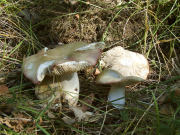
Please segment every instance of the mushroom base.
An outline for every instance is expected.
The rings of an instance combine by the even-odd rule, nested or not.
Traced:
[[[42,84],[36,85],[35,89],[35,93],[38,98],[42,100],[45,100],[45,104],[46,104],[50,101],[52,101],[52,104],[56,105],[60,105],[61,107],[61,102],[62,98],[66,100],[69,106],[76,106],[77,103],[79,98],[79,81],[77,73],[76,72],[74,73],[69,73],[65,74],[62,76],[57,76],[49,77],[49,76],[44,79],[41,83]]]

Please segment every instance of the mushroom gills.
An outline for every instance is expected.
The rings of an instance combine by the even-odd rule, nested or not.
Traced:
[[[113,106],[119,109],[123,109],[125,104],[125,88],[120,86],[119,84],[115,85],[116,84],[112,85],[112,86],[109,92],[108,97],[108,101],[110,101],[111,102]]]
[[[145,80],[141,78],[136,76],[124,76],[122,75],[117,71],[111,69],[107,69],[105,70],[100,74],[99,75],[97,78],[97,83],[104,84],[120,84],[121,88],[122,87],[134,84],[138,82],[144,81]]]

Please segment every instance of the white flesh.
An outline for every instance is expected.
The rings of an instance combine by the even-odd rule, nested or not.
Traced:
[[[60,83],[61,83],[62,90],[64,95],[64,100],[65,98],[68,102],[69,106],[76,106],[77,103],[79,98],[79,80],[77,72],[73,72],[75,73],[69,73],[62,76],[62,79]]]
[[[44,78],[45,76],[45,74],[48,69],[54,62],[54,60],[50,61],[47,61],[41,64],[40,65],[37,71],[37,80],[41,82]]]
[[[113,106],[119,109],[123,109],[125,104],[125,88],[124,87],[120,87],[120,85],[112,85],[111,89],[110,90],[108,95],[108,99],[112,104]]]

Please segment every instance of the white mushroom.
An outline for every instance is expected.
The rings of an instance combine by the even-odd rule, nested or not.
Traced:
[[[48,50],[47,48],[41,51],[36,54],[31,56],[24,59],[23,64],[23,71],[25,76],[29,79],[35,84],[40,84],[35,87],[35,92],[38,98],[43,99],[51,98],[51,95],[54,95],[54,101],[56,100],[60,100],[61,96],[63,96],[68,102],[69,106],[75,106],[77,103],[79,95],[79,81],[77,73],[77,71],[82,70],[90,66],[91,66],[95,65],[97,61],[101,54],[101,49],[105,47],[103,42],[98,42],[90,44],[89,44],[82,42],[76,42],[78,43],[69,44],[60,46],[56,48]]]
[[[119,46],[118,46],[111,49],[106,52],[104,52],[102,58],[100,62],[101,66],[108,70],[103,71],[100,75],[97,80],[98,83],[105,84],[111,84],[112,86],[108,96],[108,100],[112,102],[114,106],[120,109],[123,108],[123,107],[125,103],[125,99],[123,98],[125,95],[125,90],[124,86],[126,86],[132,84],[136,82],[142,81],[146,79],[149,72],[149,65],[147,59],[141,54],[126,50],[123,48]],[[118,99],[120,100],[115,100]]]
[[[144,79],[137,77],[133,76],[129,76],[127,77],[123,76],[118,72],[114,70],[106,69],[108,70],[104,70],[97,78],[97,83],[104,84],[110,84],[111,86],[111,88],[108,95],[108,99],[113,105],[115,107],[119,109],[122,109],[125,104],[125,86],[133,84],[144,80]]]

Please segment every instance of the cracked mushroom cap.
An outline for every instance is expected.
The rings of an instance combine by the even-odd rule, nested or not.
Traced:
[[[104,42],[98,42],[89,44],[87,43],[81,42],[77,42],[75,43],[59,46],[53,49],[44,48],[43,50],[34,55],[28,57],[23,60],[23,67],[22,65],[24,75],[34,83],[37,84],[41,82],[47,74],[52,75],[60,75],[65,73],[76,72],[84,69],[87,67],[95,65],[97,61],[101,54],[101,49],[103,49],[105,45]]]
[[[134,84],[140,82],[145,80],[139,77],[133,76],[123,76],[118,72],[114,70],[108,69],[107,69],[103,71],[97,78],[96,82],[100,84],[118,84],[123,87],[126,86]]]
[[[121,75],[126,76],[136,76],[141,78],[146,79],[149,73],[149,65],[147,59],[141,54],[127,50],[120,46],[118,46],[109,50],[104,53],[103,52],[103,56],[101,60],[102,66],[106,67],[104,68],[109,68],[113,70],[118,71]]]

